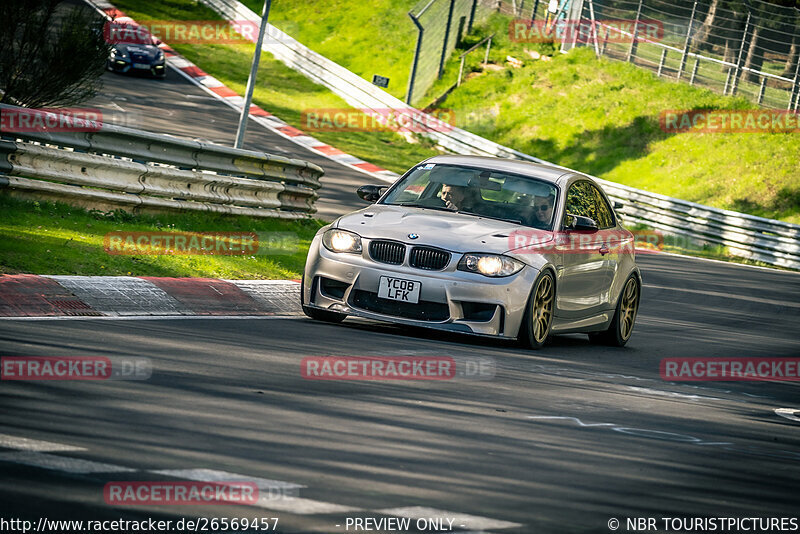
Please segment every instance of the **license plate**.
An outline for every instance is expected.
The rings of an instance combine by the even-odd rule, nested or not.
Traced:
[[[419,301],[421,286],[421,282],[388,277],[380,277],[380,281],[378,297],[387,299],[417,304]]]
[[[134,69],[144,69],[148,70],[151,68],[150,66],[146,64],[142,64],[134,63],[133,66]]]

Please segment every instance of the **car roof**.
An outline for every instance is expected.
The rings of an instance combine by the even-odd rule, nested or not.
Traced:
[[[425,163],[460,165],[488,170],[524,175],[554,183],[558,182],[559,178],[567,174],[572,175],[574,171],[554,166],[519,160],[503,158],[457,155],[439,155],[425,160]]]

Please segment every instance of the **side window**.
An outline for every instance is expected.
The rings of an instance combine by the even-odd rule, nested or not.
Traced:
[[[600,191],[595,186],[590,186],[593,190],[596,200],[597,211],[595,220],[598,224],[599,229],[605,229],[614,227],[615,223],[613,213],[610,207]]]
[[[584,181],[573,183],[568,191],[566,199],[566,214],[588,217],[595,219],[596,203],[596,199],[589,183]]]

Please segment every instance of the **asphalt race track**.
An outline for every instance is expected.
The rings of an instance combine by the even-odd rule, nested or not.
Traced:
[[[796,382],[668,382],[659,377],[660,360],[671,357],[799,357],[800,349],[800,274],[663,255],[641,255],[638,259],[644,278],[643,298],[634,336],[625,349],[592,346],[585,336],[557,336],[542,351],[525,351],[516,345],[355,320],[332,326],[302,318],[235,318],[0,320],[0,356],[94,356],[149,358],[153,371],[148,380],[108,381],[1,382],[0,393],[0,516],[24,519],[177,519],[204,517],[277,517],[280,532],[354,532],[354,518],[452,518],[454,531],[506,533],[611,532],[619,519],[618,532],[630,532],[628,518],[657,518],[658,532],[691,531],[665,528],[662,518],[800,517],[800,417],[777,415],[776,409],[800,410],[800,390]],[[140,127],[231,143],[237,114],[171,73],[165,82],[106,75],[106,89],[94,104],[111,102],[142,114]],[[108,481],[154,481],[210,475],[206,470],[276,482],[296,490],[298,498],[260,500],[258,506],[111,506],[104,503],[103,488]],[[460,362],[480,358],[494,363],[494,373],[442,381],[316,381],[301,377],[301,360],[308,356],[402,356],[450,356]],[[352,188],[370,180],[254,126],[248,132],[248,146],[311,160],[326,169],[321,214],[330,216],[359,205]]]

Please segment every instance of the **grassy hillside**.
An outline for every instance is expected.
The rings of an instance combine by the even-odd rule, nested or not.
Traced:
[[[754,107],[742,98],[723,97],[709,91],[658,79],[652,73],[627,64],[596,59],[590,49],[578,49],[565,56],[554,52],[552,45],[509,42],[508,19],[497,14],[469,37],[468,43],[477,41],[481,35],[495,34],[489,68],[481,67],[482,50],[470,56],[467,67],[468,80],[439,106],[455,110],[457,125],[518,150],[616,182],[705,204],[800,223],[800,134],[726,134],[664,133],[658,126],[661,111],[691,109],[741,109]],[[307,45],[367,78],[376,73],[392,77],[390,92],[400,97],[404,93],[415,37],[406,13],[415,2],[382,0],[366,3],[352,0],[273,2],[271,21]],[[254,101],[301,129],[300,112],[307,108],[345,107],[344,101],[264,55]],[[409,144],[393,133],[321,132],[314,135],[344,150],[398,172],[437,151],[425,143]],[[244,89],[253,46],[177,45],[178,51],[242,94]],[[117,5],[137,18],[202,20],[216,16],[192,0],[166,0],[158,3],[135,0],[117,0]],[[454,84],[458,69],[457,52],[448,62],[444,77],[425,96],[429,103]],[[505,58],[510,55],[524,62],[521,68],[512,68]],[[532,50],[551,56],[552,61],[532,60]],[[262,0],[244,0],[253,10],[260,10]]]

